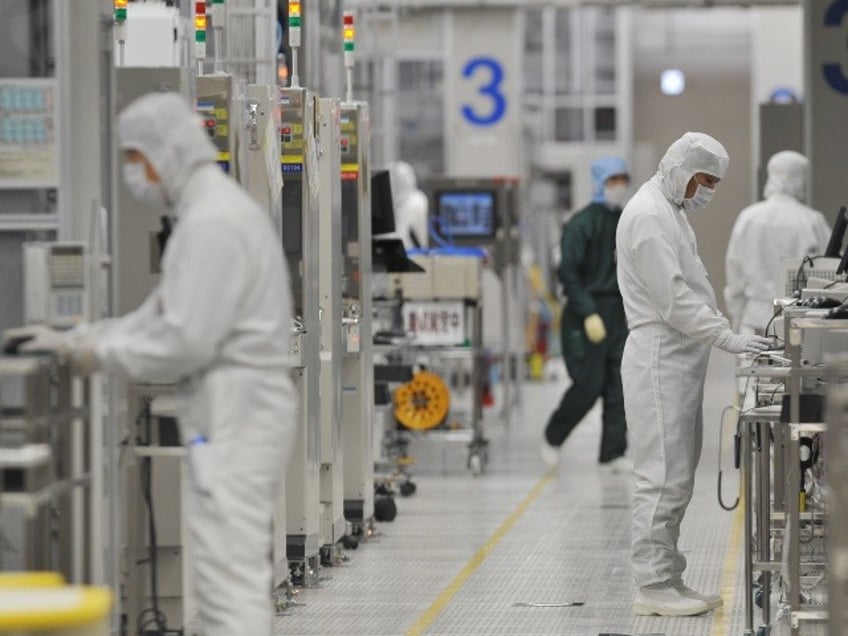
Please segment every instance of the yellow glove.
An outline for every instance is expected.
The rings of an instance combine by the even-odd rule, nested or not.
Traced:
[[[598,344],[606,338],[606,331],[604,323],[601,317],[597,314],[592,314],[585,318],[584,323],[584,329],[590,342],[594,344]]]

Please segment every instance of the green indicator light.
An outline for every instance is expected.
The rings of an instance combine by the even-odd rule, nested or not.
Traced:
[[[196,43],[205,43],[206,41],[206,31],[202,30],[198,30],[195,34],[195,39]]]
[[[350,52],[354,51],[355,47],[354,42],[344,42],[344,47],[343,51]]]
[[[290,16],[289,19],[289,27],[293,28],[297,28],[301,27],[301,17],[299,16]]]
[[[127,17],[127,8],[116,8],[115,11],[115,20],[119,22],[125,21]]]

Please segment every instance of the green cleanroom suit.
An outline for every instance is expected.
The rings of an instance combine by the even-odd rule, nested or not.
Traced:
[[[593,406],[599,397],[603,399],[603,425],[599,461],[604,464],[623,456],[627,446],[624,406],[620,367],[627,330],[625,315],[616,277],[615,238],[623,197],[611,196],[605,185],[610,177],[628,173],[625,161],[611,157],[597,160],[592,165],[594,197],[592,202],[573,216],[563,227],[559,276],[567,298],[561,322],[561,339],[563,355],[572,383],[551,415],[545,431],[545,438],[550,446],[559,447]],[[600,316],[607,336],[597,343],[592,343],[587,335],[586,319],[594,315]]]

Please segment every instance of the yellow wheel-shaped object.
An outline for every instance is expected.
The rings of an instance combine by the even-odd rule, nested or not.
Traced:
[[[395,392],[395,415],[398,421],[407,428],[414,430],[429,430],[441,424],[448,412],[450,400],[450,396],[448,388],[439,376],[431,372],[425,371],[418,371],[410,382],[399,387]]]

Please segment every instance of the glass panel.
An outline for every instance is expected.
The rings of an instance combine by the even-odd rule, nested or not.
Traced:
[[[406,161],[412,165],[420,182],[424,180],[427,176],[444,172],[444,125],[443,102],[444,66],[441,61],[403,61],[398,63],[398,123],[399,159]]]
[[[613,107],[598,107],[594,109],[594,128],[596,141],[615,141],[616,137],[616,109]]]
[[[595,93],[605,95],[614,94],[616,77],[615,64],[616,55],[615,28],[615,14],[613,9],[607,8],[603,9],[599,8],[596,12],[594,45],[595,49],[595,67],[594,71]]]
[[[555,15],[555,52],[554,56],[555,62],[554,70],[556,79],[555,88],[557,94],[577,93],[579,89],[575,82],[575,61],[572,54],[573,43],[572,30],[572,18],[576,17],[575,10],[567,9],[559,9]]]
[[[563,107],[555,109],[555,141],[567,142],[583,141],[585,136],[583,125],[583,108]]]
[[[543,9],[527,9],[526,14],[526,22],[524,68],[524,80],[526,92],[543,92],[543,33],[542,29],[543,21]]]
[[[354,87],[353,91],[354,99],[364,101],[368,103],[371,128],[371,164],[379,166],[384,165],[384,125],[385,119],[383,98],[381,94],[381,84],[379,80],[379,71],[382,67],[376,60],[367,58],[357,62],[354,68]]]
[[[0,77],[53,77],[55,69],[55,59],[52,32],[52,2],[48,0],[1,0],[0,5]]]

